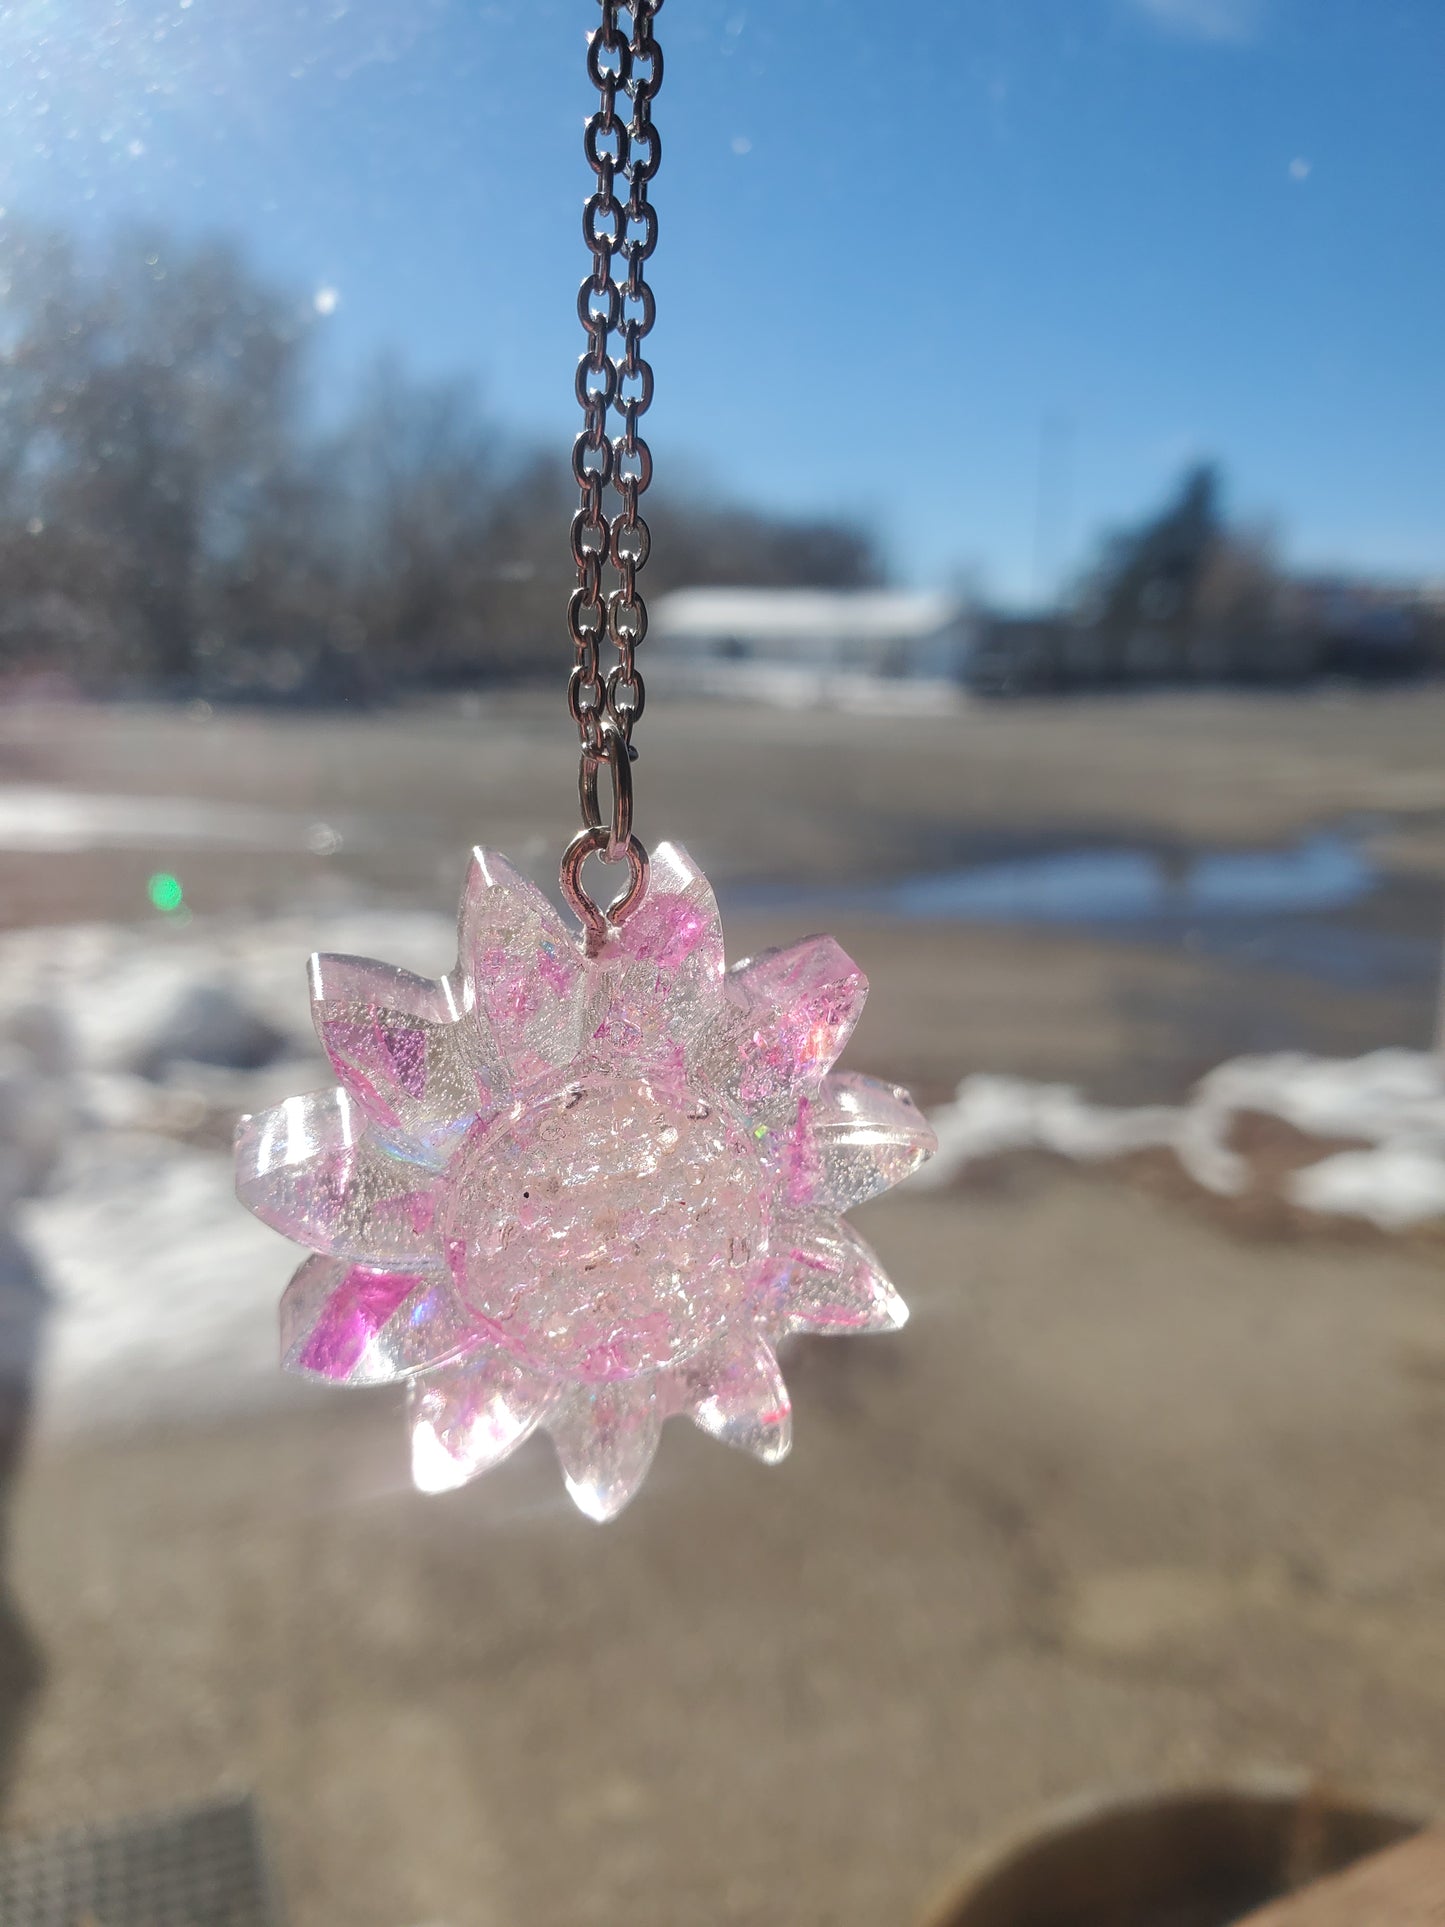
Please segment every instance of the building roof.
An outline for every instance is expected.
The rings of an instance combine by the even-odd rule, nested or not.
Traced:
[[[652,614],[655,628],[677,639],[728,636],[740,640],[817,639],[857,641],[919,639],[936,634],[960,619],[961,603],[946,594],[922,592],[697,587],[670,592],[657,600]]]

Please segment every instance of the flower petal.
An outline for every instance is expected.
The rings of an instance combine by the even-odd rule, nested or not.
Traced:
[[[769,1304],[764,1314],[770,1327],[781,1332],[856,1334],[899,1330],[908,1319],[907,1307],[894,1289],[872,1248],[848,1225],[839,1220],[816,1219],[780,1228],[775,1239],[776,1256],[768,1284]]]
[[[706,878],[681,846],[664,841],[651,853],[646,897],[608,944],[608,954],[653,967],[661,975],[674,974],[686,967],[713,983],[720,983],[724,973],[724,954],[721,922],[714,894]]]
[[[434,1493],[456,1488],[502,1461],[527,1437],[545,1415],[556,1394],[552,1385],[499,1352],[488,1351],[458,1363],[446,1365],[411,1380],[410,1407],[413,1481],[419,1490]]]
[[[316,1255],[303,1263],[288,1285],[280,1306],[283,1369],[335,1383],[356,1384],[391,1382],[453,1359],[477,1340],[446,1271],[425,1269],[389,1270]]]
[[[784,1458],[791,1447],[791,1404],[773,1349],[761,1337],[748,1336],[732,1351],[718,1351],[694,1360],[678,1374],[683,1383],[682,1408],[698,1427],[725,1443],[749,1452],[770,1464]]]
[[[670,1051],[671,1066],[679,1071],[715,1016],[718,991],[725,977],[722,924],[711,885],[681,847],[664,842],[651,854],[647,890],[642,902],[609,942],[604,952],[603,1003],[595,1023],[596,1036],[626,1050],[645,1048],[655,1069],[659,1039]]]
[[[259,1219],[313,1251],[385,1265],[429,1259],[439,1180],[436,1169],[375,1138],[347,1090],[334,1090],[290,1098],[272,1110],[241,1118],[236,1134],[237,1196]]]
[[[547,1421],[560,1460],[569,1496],[582,1512],[601,1523],[617,1515],[633,1497],[644,1479],[657,1449],[662,1421],[649,1379],[577,1388]]]
[[[861,1013],[868,987],[863,973],[830,936],[815,936],[788,948],[768,952],[735,967],[725,980],[730,999],[743,1018],[730,1085],[740,1104],[752,1116],[767,1119],[783,1114],[799,1095],[816,1089],[843,1049]]]
[[[319,953],[309,963],[313,1019],[321,1042],[343,1086],[374,1122],[444,1151],[477,1112],[488,1114],[496,1108],[498,1078],[488,1070],[483,1027],[459,1007],[458,985],[449,979],[435,980],[371,960]]]
[[[908,1176],[938,1148],[935,1133],[905,1090],[849,1071],[826,1076],[818,1093],[800,1097],[794,1119],[775,1136],[768,1153],[781,1170],[786,1201],[794,1207],[817,1203],[839,1213],[884,1191]]]
[[[581,952],[545,896],[496,852],[478,848],[473,855],[463,896],[460,923],[460,970],[489,1029],[494,1049],[519,1083],[572,1060],[580,1042],[586,970]]]

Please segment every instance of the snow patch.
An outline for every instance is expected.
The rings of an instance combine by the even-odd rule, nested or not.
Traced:
[[[1237,1119],[1245,1111],[1274,1116],[1310,1137],[1365,1140],[1372,1149],[1337,1153],[1287,1177],[1286,1195],[1305,1210],[1361,1217],[1395,1231],[1445,1215],[1445,1059],[1425,1052],[1389,1048],[1343,1061],[1286,1053],[1230,1060],[1204,1076],[1184,1105],[1117,1108],[1089,1104],[1073,1086],[1037,1084],[1011,1077],[975,1075],[960,1083],[955,1099],[929,1116],[939,1138],[939,1153],[910,1181],[915,1187],[943,1186],[974,1162],[1012,1150],[1042,1149],[1077,1162],[1105,1161],[1145,1147],[1167,1147],[1199,1185],[1221,1196],[1239,1195],[1250,1183],[1250,1166],[1229,1144]]]
[[[276,1302],[302,1255],[237,1206],[229,1151],[216,1142],[237,1114],[333,1081],[311,1029],[304,960],[311,949],[389,956],[420,972],[440,973],[455,960],[455,929],[449,918],[374,911],[246,925],[203,924],[136,929],[94,925],[0,935],[0,1372],[26,1372],[38,1344],[35,1423],[42,1434],[244,1408],[299,1396],[277,1371]]]

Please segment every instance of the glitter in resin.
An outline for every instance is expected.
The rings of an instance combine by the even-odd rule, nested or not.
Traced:
[[[831,1068],[859,1017],[867,982],[833,940],[819,936],[725,970],[719,919],[710,886],[677,846],[655,852],[646,899],[593,960],[538,891],[492,852],[476,851],[463,897],[457,969],[440,982],[360,959],[322,955],[310,964],[314,1019],[340,1085],[242,1120],[237,1141],[238,1196],[258,1217],[311,1250],[281,1302],[283,1361],[289,1370],[332,1383],[408,1383],[414,1482],[427,1492],[454,1488],[499,1462],[538,1426],[551,1433],[571,1498],[594,1519],[613,1517],[645,1478],[665,1418],[683,1414],[703,1429],[772,1463],[790,1446],[790,1406],[774,1350],[789,1332],[859,1333],[897,1329],[907,1314],[871,1251],[840,1214],[905,1177],[933,1150],[932,1133],[903,1090]]]

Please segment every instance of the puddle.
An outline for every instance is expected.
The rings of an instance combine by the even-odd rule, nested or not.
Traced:
[[[1125,941],[1154,943],[1303,974],[1341,987],[1404,988],[1431,982],[1439,968],[1440,942],[1373,910],[1385,879],[1358,841],[1341,832],[1322,832],[1280,848],[1173,853],[1132,846],[1066,849],[982,862],[801,898],[808,908],[877,914],[920,922],[953,922],[1093,931]],[[746,892],[752,907],[800,903],[798,891],[779,888]]]
[[[1316,835],[1292,849],[1204,853],[1182,860],[1139,849],[1088,849],[987,864],[904,879],[871,893],[875,906],[909,919],[1039,923],[1092,924],[1270,911],[1281,914],[1338,909],[1357,903],[1375,887],[1377,872],[1356,846],[1338,835]]]

